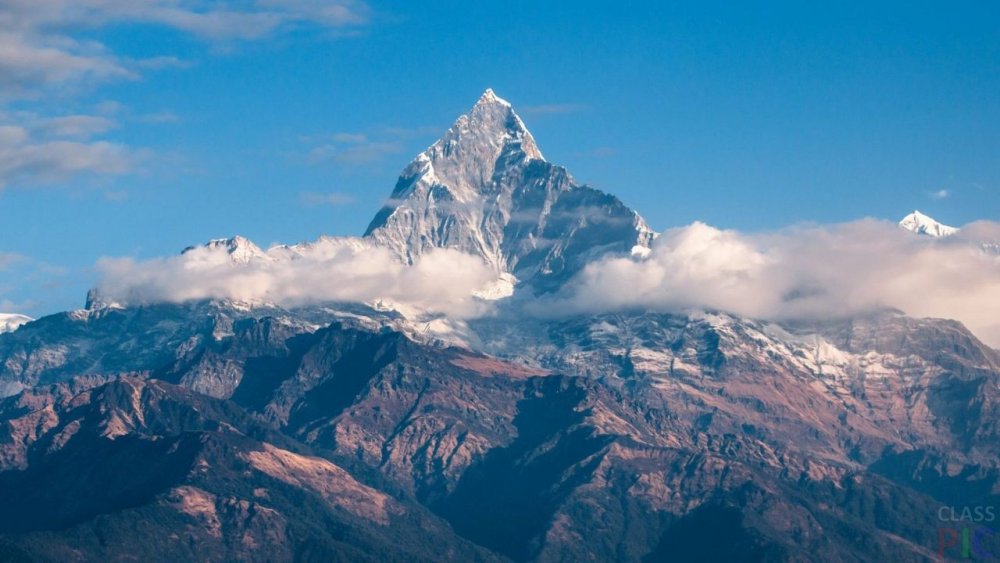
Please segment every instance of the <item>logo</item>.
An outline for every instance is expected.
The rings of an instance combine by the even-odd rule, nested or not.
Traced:
[[[962,507],[942,506],[938,511],[938,519],[943,522],[959,522],[989,523],[996,521],[996,511],[994,506],[966,506]]]
[[[936,552],[941,559],[954,559],[980,561],[1000,561],[1000,534],[989,525],[997,521],[997,512],[994,506],[942,506],[937,512],[938,520],[947,525],[938,528],[936,536]]]

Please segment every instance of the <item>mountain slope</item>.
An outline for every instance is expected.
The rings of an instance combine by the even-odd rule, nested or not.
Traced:
[[[443,523],[419,506],[357,480],[350,472],[272,429],[229,402],[216,400],[166,383],[125,377],[98,386],[86,381],[37,390],[0,402],[0,416],[9,430],[0,435],[0,498],[6,507],[0,518],[0,548],[37,560],[127,560],[141,553],[144,559],[160,561],[195,560],[207,561],[332,560],[372,561],[495,560],[494,556],[455,536]]]
[[[502,359],[462,349],[426,346],[390,330],[337,323],[316,327],[288,312],[257,316],[251,311],[217,310],[215,320],[197,326],[198,333],[163,335],[156,346],[173,352],[138,356],[121,365],[164,382],[127,379],[120,388],[164,389],[195,403],[197,416],[170,414],[191,428],[231,426],[257,441],[254,452],[273,447],[309,457],[307,450],[326,451],[355,481],[381,484],[376,489],[434,512],[468,540],[515,560],[607,559],[632,561],[688,546],[677,543],[695,523],[723,526],[768,560],[795,560],[813,552],[831,560],[918,559],[929,554],[938,506],[951,502],[995,503],[999,480],[1000,358],[954,321],[908,319],[896,313],[814,325],[770,325],[726,315],[612,315],[528,324],[522,319],[492,319],[473,327]],[[4,459],[13,468],[31,467],[74,420],[107,437],[160,433],[168,409],[136,410],[133,391],[117,392],[95,409],[76,410],[78,389],[40,403],[29,389],[0,408],[0,423],[12,430]],[[170,318],[164,309],[149,309],[136,317],[126,310],[88,320],[88,332],[111,335],[125,326],[186,329],[172,320],[213,310],[177,307]],[[66,468],[98,463],[86,451],[141,470],[141,458],[117,457],[91,443]],[[80,341],[82,334],[48,328],[78,341],[66,364],[83,365],[72,356],[108,345]],[[219,498],[218,486],[180,480],[164,491],[191,486]],[[213,465],[226,466],[250,454],[230,447]],[[235,413],[245,409],[259,422],[240,422]],[[114,504],[107,514],[125,514],[130,509]],[[91,375],[92,386],[116,374]],[[214,393],[221,400],[209,399],[185,389]],[[150,513],[127,513],[146,522]]]

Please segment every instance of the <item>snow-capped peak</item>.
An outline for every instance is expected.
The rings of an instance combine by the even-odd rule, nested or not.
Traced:
[[[496,95],[492,88],[487,88],[479,99],[476,105],[489,104],[499,104],[507,107],[511,107],[510,103]]]
[[[234,263],[245,264],[256,259],[266,259],[267,255],[264,251],[251,241],[244,237],[239,235],[229,238],[212,239],[204,245],[200,246],[192,246],[183,250],[182,254],[190,252],[200,248],[205,248],[213,250],[218,249],[224,249],[230,256]]]
[[[460,116],[440,140],[423,153],[431,162],[438,161],[436,168],[442,168],[445,160],[452,161],[462,159],[468,164],[480,164],[491,165],[502,152],[523,153],[523,157],[527,159],[545,160],[533,137],[510,103],[496,95],[494,90],[487,88],[468,114]],[[464,149],[455,153],[452,149]],[[469,156],[476,157],[470,161]]]
[[[402,172],[390,200],[369,225],[365,235],[395,251],[400,257],[409,262],[429,247],[454,247],[482,255],[501,272],[500,239],[493,233],[483,233],[480,225],[491,220],[485,215],[486,208],[509,196],[497,182],[509,171],[522,170],[532,162],[545,160],[534,139],[509,103],[487,88],[468,113],[460,116],[441,138],[413,160]]]
[[[955,234],[959,229],[943,224],[916,210],[899,221],[899,226],[904,229],[918,234],[936,237],[940,237],[949,236]]]
[[[551,290],[581,268],[586,261],[610,252],[626,254],[635,246],[648,246],[654,235],[639,215],[613,196],[577,183],[566,169],[546,162],[529,130],[508,102],[497,96],[492,89],[487,89],[468,113],[459,117],[447,132],[403,170],[388,202],[370,223],[365,236],[409,263],[431,248],[453,248],[481,257],[498,274],[508,274],[526,284],[545,278],[545,290]]]

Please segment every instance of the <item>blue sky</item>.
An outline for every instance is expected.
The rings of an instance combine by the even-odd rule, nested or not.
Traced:
[[[207,239],[242,234],[263,245],[361,233],[409,159],[432,142],[490,86],[515,105],[548,159],[568,167],[578,179],[620,196],[659,230],[700,220],[719,227],[759,232],[802,222],[832,223],[868,216],[896,220],[916,207],[951,225],[1000,217],[1000,7],[988,2],[850,4],[846,5],[642,3],[624,9],[615,3],[489,2],[319,2],[308,0],[201,2],[79,0],[76,11],[50,0],[24,6],[0,0],[0,46],[8,47],[0,64],[0,308],[36,315],[80,306],[101,256],[147,257],[170,254]]]

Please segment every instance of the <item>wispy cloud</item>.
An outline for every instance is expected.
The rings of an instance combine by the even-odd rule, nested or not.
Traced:
[[[430,136],[435,136],[444,132],[447,127],[429,125],[424,126],[410,127],[384,127],[379,129],[379,133],[384,136],[395,139],[404,140]]]
[[[608,158],[615,155],[617,153],[616,149],[609,147],[598,147],[593,149],[581,152],[580,155],[585,157],[602,159],[600,158]]]
[[[0,32],[0,95],[7,98],[29,96],[35,94],[38,90],[66,85],[137,77],[116,56],[101,45],[90,42],[78,41],[68,36],[57,34],[37,33],[32,30],[26,32]],[[9,15],[1,21],[10,19]]]
[[[173,56],[158,56],[134,61],[132,64],[140,69],[145,69],[156,70],[170,68],[181,69],[193,66],[193,62],[182,60]]]
[[[388,133],[384,129],[376,139],[364,133],[339,132],[321,137],[325,142],[309,150],[308,157],[308,162],[312,164],[334,164],[354,166],[368,164],[376,162],[389,155],[401,153],[405,148],[398,130]]]
[[[374,127],[364,132],[337,132],[303,137],[301,141],[315,145],[308,150],[307,161],[311,164],[331,164],[349,166],[361,166],[379,162],[389,156],[405,152],[414,140],[439,134],[446,129],[440,126],[420,126],[418,127]]]
[[[368,22],[370,10],[366,4],[358,0],[221,0],[211,3],[194,0],[0,0],[0,59],[0,91],[7,95],[23,95],[41,87],[52,86],[89,79],[100,80],[135,77],[137,70],[187,64],[171,56],[163,56],[134,61],[121,57],[99,42],[82,38],[86,31],[122,23],[137,23],[164,26],[194,35],[209,41],[246,41],[266,38],[287,29],[305,26],[339,29],[361,26]]]
[[[47,133],[55,136],[81,138],[90,138],[96,135],[104,133],[117,127],[117,123],[113,120],[103,116],[83,115],[69,115],[65,116],[47,118],[39,120],[37,127]]]
[[[327,144],[316,147],[311,150],[308,157],[310,163],[314,164],[331,163],[346,165],[360,165],[375,162],[388,155],[399,153],[403,150],[402,145],[396,142],[379,142],[367,141],[362,143],[334,144]]]
[[[577,113],[588,110],[589,106],[583,104],[571,103],[563,103],[559,104],[546,104],[521,107],[518,111],[526,115],[568,114]]]
[[[17,253],[7,252],[0,252],[0,273],[4,274],[0,279],[0,313],[11,313],[34,314],[44,303],[38,300],[39,290],[47,290],[57,286],[68,273],[66,269]],[[35,295],[36,299],[25,299],[26,294]]]
[[[357,199],[350,194],[339,192],[304,192],[299,194],[300,202],[304,205],[312,207],[321,206],[339,206],[353,204]]]
[[[0,272],[3,272],[9,269],[12,265],[25,260],[25,257],[17,253],[7,252],[0,252]]]
[[[23,127],[15,125],[0,125],[0,189],[13,184],[34,185],[58,182],[77,175],[120,175],[131,171],[141,154],[122,145],[105,141],[88,141],[57,139],[39,139]]]
[[[166,27],[201,38],[214,44],[259,40],[296,28],[350,29],[367,24],[371,11],[362,0],[223,0],[208,2],[201,0],[0,0],[0,186],[45,184],[66,180],[78,175],[118,175],[130,172],[142,151],[95,137],[118,127],[123,108],[115,102],[107,102],[92,115],[28,115],[3,113],[3,106],[17,100],[30,100],[40,106],[51,92],[62,98],[109,81],[138,79],[144,72],[167,68],[182,68],[192,64],[169,54],[139,59],[127,58],[94,37],[94,31],[119,24],[142,24]],[[346,162],[371,159],[390,148],[379,144],[360,144],[332,158]],[[161,123],[176,121],[176,116],[168,112],[131,116],[132,122]]]
[[[933,199],[938,200],[942,200],[948,198],[952,193],[947,189],[941,189],[932,192],[928,195]]]
[[[122,144],[95,138],[119,126],[118,122],[110,116],[78,114],[55,116],[43,116],[28,112],[5,114],[0,111],[0,188],[13,187],[28,187],[56,183],[78,176],[114,176],[129,173],[146,155],[145,151],[132,149]]]
[[[174,112],[162,111],[161,112],[149,113],[136,116],[135,120],[142,123],[157,124],[175,123],[181,120]]]

